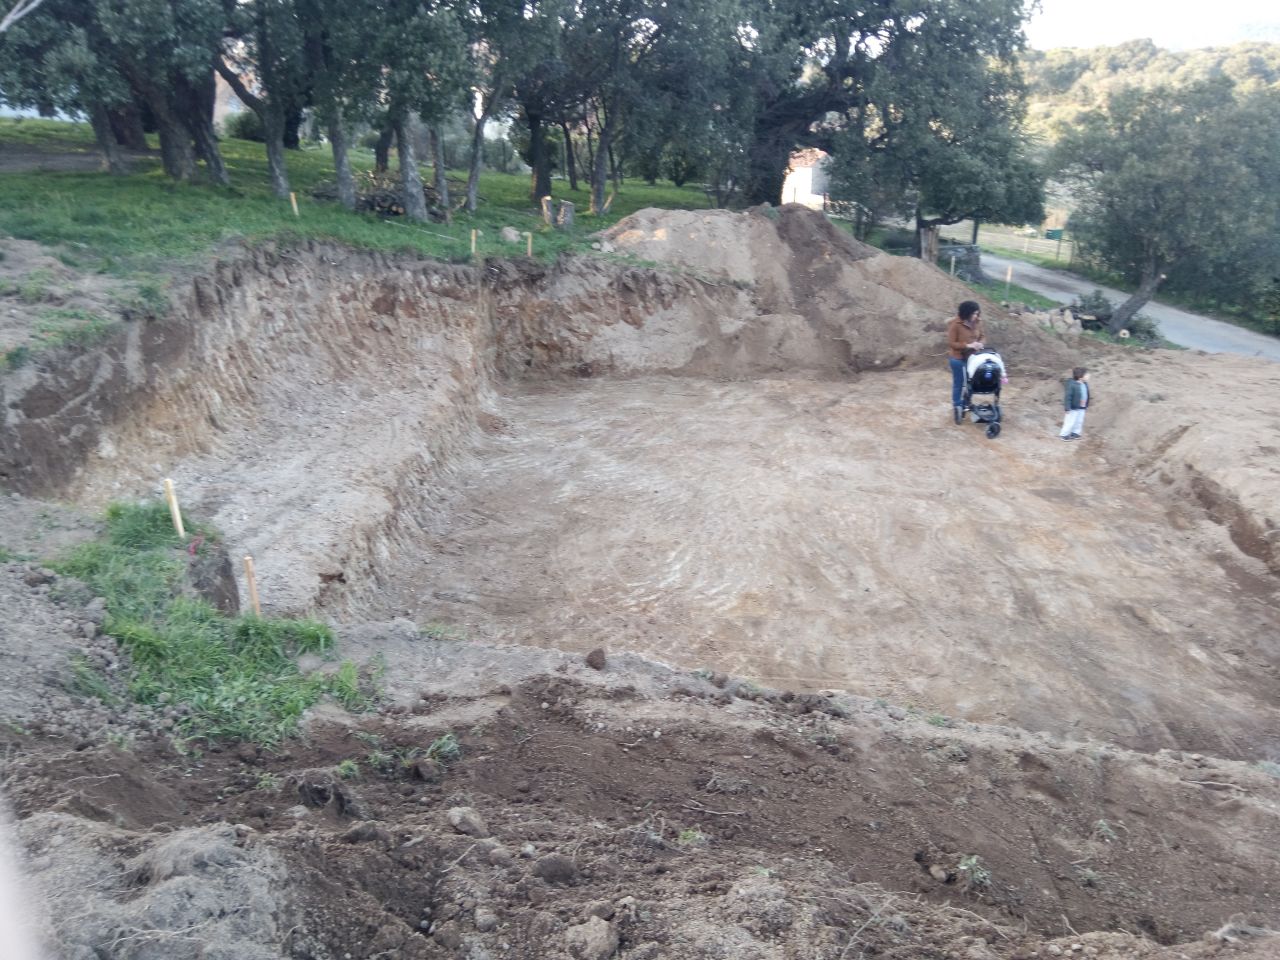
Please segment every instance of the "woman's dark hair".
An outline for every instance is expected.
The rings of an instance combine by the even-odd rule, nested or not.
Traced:
[[[963,320],[968,320],[976,313],[980,311],[980,305],[977,301],[968,300],[960,303],[958,309],[958,315]]]
[[[1083,367],[1075,367],[1072,371],[1072,376],[1074,380],[1079,380],[1088,373],[1087,368]]]

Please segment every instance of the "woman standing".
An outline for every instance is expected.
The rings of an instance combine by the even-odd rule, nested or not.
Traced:
[[[980,305],[974,301],[964,301],[959,304],[956,317],[952,318],[947,327],[949,362],[952,375],[952,403],[955,423],[959,425],[963,416],[962,398],[965,381],[965,361],[972,352],[982,348],[984,335],[981,318]]]

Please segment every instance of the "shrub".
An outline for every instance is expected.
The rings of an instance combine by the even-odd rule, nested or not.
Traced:
[[[224,121],[224,132],[227,137],[236,139],[247,140],[261,143],[265,142],[265,133],[262,122],[255,112],[249,109],[245,109],[231,115]]]
[[[1079,296],[1070,303],[1068,307],[1074,315],[1078,317],[1082,315],[1095,317],[1096,323],[1088,323],[1088,327],[1105,327],[1115,312],[1115,305],[1104,295],[1100,289],[1095,289],[1091,293]]]
[[[1157,321],[1144,314],[1138,314],[1130,320],[1128,328],[1131,338],[1147,344],[1158,344],[1162,339]]]

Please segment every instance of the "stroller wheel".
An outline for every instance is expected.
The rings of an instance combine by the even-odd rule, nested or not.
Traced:
[[[1001,424],[997,421],[989,424],[985,435],[990,439],[996,438],[1001,433]]]

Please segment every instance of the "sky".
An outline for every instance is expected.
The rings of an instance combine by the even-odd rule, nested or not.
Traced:
[[[1149,38],[1161,49],[1180,50],[1227,45],[1246,40],[1280,42],[1280,3],[1275,0],[1215,0],[1211,3],[1196,3],[1165,0],[1041,0],[1042,11],[1031,18],[1026,27],[1030,47],[1043,50],[1059,47],[1111,46],[1127,40]]]

